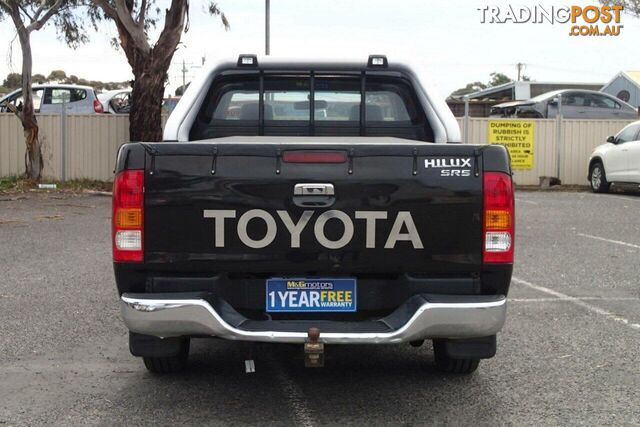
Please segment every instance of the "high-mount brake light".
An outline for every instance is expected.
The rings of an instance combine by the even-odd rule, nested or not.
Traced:
[[[345,152],[341,151],[305,151],[297,150],[295,151],[285,151],[282,156],[282,161],[286,163],[345,163],[347,160],[347,156]]]
[[[112,222],[113,256],[114,262],[142,262],[144,257],[143,245],[144,219],[144,170],[125,170],[116,175],[113,186],[112,205]]]
[[[512,263],[514,255],[514,231],[515,227],[514,206],[514,196],[511,176],[501,172],[484,172],[484,210],[483,233],[484,240],[483,253],[483,263]]]

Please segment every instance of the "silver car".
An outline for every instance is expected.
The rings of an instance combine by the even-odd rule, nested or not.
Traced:
[[[66,110],[67,114],[98,114],[103,113],[103,107],[92,87],[85,86],[58,84],[46,84],[44,85],[33,85],[32,89],[34,109],[37,113],[46,114],[61,114],[63,104],[66,104]],[[0,112],[8,112],[8,104],[13,104],[20,112],[23,104],[22,90],[18,89],[0,99]]]
[[[608,94],[596,91],[567,89],[544,93],[528,100],[509,102],[498,104],[492,107],[490,111],[490,117],[535,118],[555,118],[558,112],[558,99],[561,98],[562,117],[570,119],[638,119],[638,111],[632,106]]]

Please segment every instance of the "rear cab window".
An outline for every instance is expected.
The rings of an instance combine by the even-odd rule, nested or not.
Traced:
[[[433,141],[433,135],[423,110],[409,81],[396,75],[367,75],[363,77],[361,73],[343,74],[317,73],[295,74],[279,73],[223,74],[214,79],[191,130],[190,140],[198,140],[230,136],[360,136],[388,136],[425,141]]]

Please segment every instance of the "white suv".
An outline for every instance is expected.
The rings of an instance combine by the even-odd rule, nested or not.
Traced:
[[[617,135],[608,137],[607,143],[596,147],[590,158],[589,165],[589,180],[593,191],[600,193],[607,192],[611,183],[628,184],[640,184],[640,121],[636,121],[623,128]]]

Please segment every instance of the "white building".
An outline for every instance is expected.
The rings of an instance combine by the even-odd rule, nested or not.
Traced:
[[[626,102],[637,108],[640,107],[640,71],[623,71],[618,74],[608,83],[602,87],[601,91],[617,97],[621,100]]]

